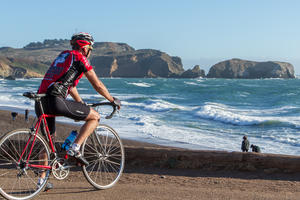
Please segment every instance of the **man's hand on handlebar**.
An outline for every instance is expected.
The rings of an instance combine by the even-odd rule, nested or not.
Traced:
[[[118,98],[114,97],[113,96],[114,101],[112,102],[114,106],[115,105],[116,106],[119,111],[121,107],[121,102]]]

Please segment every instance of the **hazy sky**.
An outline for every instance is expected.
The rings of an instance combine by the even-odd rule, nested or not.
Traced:
[[[172,56],[181,56],[185,69],[190,68],[197,64],[207,72],[210,67],[218,62],[233,58],[238,58],[256,61],[285,61],[293,64],[297,74],[300,74],[300,1],[296,0],[177,0],[119,0],[109,1],[95,0],[83,1],[53,0],[49,1],[35,0],[19,1],[11,0],[0,2],[0,37],[0,47],[7,46],[20,48],[33,41],[42,41],[46,39],[69,39],[74,32],[82,31],[91,33],[97,42],[109,41],[114,42],[124,42],[136,49],[148,48],[157,49],[167,53]]]

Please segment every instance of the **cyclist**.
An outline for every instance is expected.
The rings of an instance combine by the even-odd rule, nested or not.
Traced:
[[[117,98],[111,96],[111,95],[105,86],[98,78],[93,68],[89,63],[87,59],[91,54],[93,48],[94,38],[88,33],[81,32],[73,35],[70,41],[73,50],[68,50],[61,52],[57,58],[54,61],[46,73],[42,81],[38,91],[39,94],[47,94],[47,96],[41,99],[43,108],[45,114],[52,114],[58,116],[64,116],[76,120],[84,120],[85,122],[81,128],[78,135],[73,144],[67,153],[70,156],[74,157],[83,165],[88,165],[88,161],[80,154],[80,147],[83,142],[94,130],[97,126],[100,119],[99,113],[85,104],[79,95],[76,86],[84,74],[97,92],[115,105],[120,109],[121,103]],[[51,118],[47,118],[47,122],[51,136],[55,140],[55,117]],[[38,116],[41,114],[41,110],[36,103],[35,109]],[[42,181],[46,174],[44,171],[41,175],[40,180]],[[73,100],[67,100],[66,97],[70,94]],[[43,153],[39,156],[43,157]]]

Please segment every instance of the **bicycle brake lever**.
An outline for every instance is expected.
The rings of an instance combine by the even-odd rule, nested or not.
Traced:
[[[115,105],[113,108],[113,112],[109,115],[104,118],[106,119],[111,119],[116,112],[117,110]]]

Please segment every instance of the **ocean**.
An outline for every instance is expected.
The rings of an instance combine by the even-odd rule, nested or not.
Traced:
[[[101,112],[102,122],[111,126],[118,132],[122,139],[130,139],[158,144],[192,149],[209,150],[240,151],[242,137],[247,134],[250,144],[259,145],[263,153],[270,153],[294,155],[300,155],[300,79],[257,79],[253,80],[235,79],[168,79],[160,78],[154,79],[132,78],[102,78],[103,83],[107,86],[112,95],[122,100],[122,109],[115,117],[109,120],[103,118],[109,112],[109,108],[103,108]],[[0,80],[0,109],[22,112],[26,109],[30,109],[30,114],[34,115],[33,106],[34,102],[22,96],[23,92],[37,90],[42,79],[20,79],[16,80]],[[98,102],[105,100],[95,92],[87,79],[82,79],[78,86],[78,90],[85,102]],[[70,123],[76,122],[59,116],[58,121]]]

